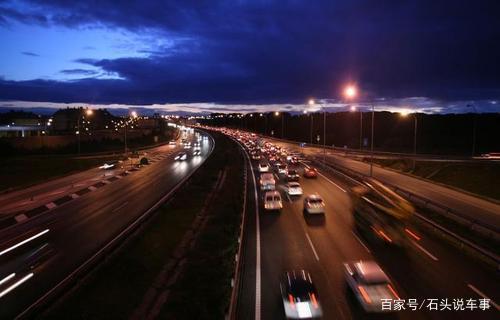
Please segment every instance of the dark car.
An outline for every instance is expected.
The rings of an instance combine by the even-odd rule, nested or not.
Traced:
[[[298,181],[300,177],[297,171],[292,169],[289,169],[287,173],[287,181]]]
[[[285,314],[287,319],[305,319],[318,318],[322,316],[322,309],[319,300],[318,294],[313,282],[310,273],[304,270],[293,271],[285,272],[280,279],[280,287]]]

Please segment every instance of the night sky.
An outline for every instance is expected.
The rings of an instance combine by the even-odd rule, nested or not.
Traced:
[[[0,0],[0,100],[8,101],[106,103],[147,105],[152,104],[210,103],[240,106],[247,104],[301,104],[310,97],[339,102],[343,86],[348,83],[356,83],[361,93],[359,101],[390,101],[397,105],[412,99],[439,104],[442,112],[459,104],[462,109],[470,100],[488,112],[498,110],[500,95],[500,1],[381,0],[363,1],[350,0],[300,1],[204,1],[200,0],[162,1],[64,1],[18,1]]]

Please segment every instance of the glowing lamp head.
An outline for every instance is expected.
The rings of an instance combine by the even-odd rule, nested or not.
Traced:
[[[350,112],[351,111],[353,112],[357,110],[356,106],[351,106],[350,108]]]
[[[350,85],[346,87],[344,91],[344,94],[347,99],[351,99],[355,97],[357,94],[357,90],[355,86]]]
[[[273,114],[275,114],[275,116],[279,116],[280,113],[277,111]]]
[[[91,115],[93,114],[93,110],[91,109],[86,109],[86,115],[90,116]]]
[[[314,105],[315,103],[314,99],[309,99],[308,104],[310,105]]]

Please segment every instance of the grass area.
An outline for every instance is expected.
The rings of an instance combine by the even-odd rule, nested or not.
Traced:
[[[65,318],[69,315],[77,319],[121,319],[128,318],[141,302],[145,293],[169,258],[196,216],[200,211],[207,195],[216,181],[220,169],[227,165],[234,167],[227,177],[226,183],[221,192],[224,197],[232,194],[231,188],[241,191],[241,167],[236,169],[235,153],[228,145],[232,143],[226,138],[217,137],[216,147],[211,157],[207,159],[202,169],[195,173],[189,183],[178,191],[172,200],[163,205],[141,233],[126,244],[124,248],[98,269],[73,293],[48,313],[46,318]],[[214,214],[200,238],[200,242],[211,241],[204,244],[210,247],[211,252],[206,252],[215,257],[206,262],[189,258],[187,265],[187,273],[192,276],[192,265],[199,265],[199,269],[206,268],[205,272],[196,275],[198,281],[187,283],[184,276],[181,281],[185,284],[179,288],[179,294],[191,297],[184,302],[185,309],[179,309],[177,319],[187,319],[185,311],[203,313],[203,306],[217,304],[219,312],[225,308],[230,290],[228,279],[232,273],[230,266],[235,249],[236,230],[239,223],[241,204],[236,214],[236,203],[238,199],[219,197],[217,201],[227,209]],[[205,300],[193,305],[193,299],[200,299],[198,289],[210,283],[209,291],[204,290]],[[213,237],[214,228],[221,233]],[[198,245],[194,259],[200,254]],[[220,224],[218,228],[213,223]]]
[[[63,156],[58,155],[54,156],[38,156],[0,157],[0,191],[12,188],[24,187],[48,180],[49,179],[96,167],[108,160],[117,159],[115,157],[92,159],[75,159],[70,156]]]
[[[500,164],[492,162],[485,162],[481,163],[473,162],[448,162],[426,161],[416,161],[415,170],[412,170],[412,160],[402,159],[374,159],[374,161],[380,165],[428,179],[434,181],[462,189],[469,192],[498,200],[500,200],[500,188],[498,188],[498,181],[500,181]]]
[[[161,311],[160,318],[167,319],[223,319],[229,303],[231,292],[231,280],[234,270],[234,258],[238,246],[237,241],[241,216],[243,196],[243,159],[239,154],[239,147],[227,139],[223,146],[225,153],[224,161],[227,169],[227,177],[223,187],[210,210],[208,223],[202,233],[194,248],[189,255],[184,273],[175,284],[168,301]]]

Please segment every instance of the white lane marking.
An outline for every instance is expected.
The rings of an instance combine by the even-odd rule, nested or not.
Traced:
[[[16,215],[15,218],[15,219],[18,223],[28,219],[26,215],[24,214],[18,214],[20,215]]]
[[[32,240],[33,240],[49,232],[49,229],[45,229],[37,234],[14,245],[0,252],[0,256],[17,248]]]
[[[34,275],[33,273],[29,273],[24,277],[7,288],[4,291],[0,292],[0,298],[1,298],[20,285],[25,282],[29,279]]]
[[[120,179],[124,178],[120,175],[116,175],[115,177],[119,179]]]
[[[59,194],[65,192],[64,190],[58,190],[60,191],[56,191],[51,193],[46,194],[49,196],[51,196]]]
[[[74,193],[70,195],[72,199],[75,199],[80,197],[78,194]]]
[[[52,209],[58,206],[53,202],[51,202],[45,205],[48,209]]]
[[[254,169],[248,153],[244,149],[244,152],[249,162],[251,170],[253,182],[254,190],[255,209],[256,221],[256,273],[255,296],[255,311],[254,309],[255,316],[255,320],[261,320],[261,259],[260,236],[260,231],[259,210],[258,197],[256,185],[257,187],[255,176]]]
[[[106,184],[110,184],[112,182],[108,180],[102,180],[101,182]]]
[[[311,247],[315,257],[317,261],[319,261],[319,257],[312,242],[310,237],[307,232],[305,233],[308,241]]]
[[[115,212],[119,210],[128,204],[128,200],[127,202],[125,202],[118,207],[112,210],[112,212]]]
[[[412,240],[411,242],[418,248],[432,259],[435,261],[438,261],[438,258],[433,255],[428,251],[416,242]]]
[[[359,237],[352,231],[351,232],[353,235],[361,245],[365,248],[368,253],[372,253],[371,252],[369,249]]]
[[[15,273],[11,273],[11,274],[1,280],[0,281],[0,286],[5,283],[11,279],[16,275]]]
[[[98,189],[97,188],[93,186],[89,186],[88,188],[90,191],[94,191]]]
[[[500,306],[498,305],[491,299],[478,289],[471,284],[468,284],[468,287],[480,296],[485,299],[488,299],[493,306],[498,310],[500,310]]]

